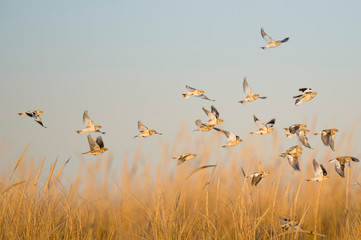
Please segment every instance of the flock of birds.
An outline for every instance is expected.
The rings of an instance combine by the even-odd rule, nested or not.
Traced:
[[[238,135],[226,130],[215,126],[224,122],[224,120],[219,118],[219,111],[212,105],[210,110],[203,107],[202,109],[208,117],[208,121],[202,122],[199,118],[195,122],[197,128],[193,131],[207,132],[213,130],[223,133],[229,141],[221,147],[233,147],[239,144],[242,140]],[[287,140],[295,135],[303,146],[312,149],[307,138],[308,129],[306,124],[294,124],[284,129]],[[280,157],[287,159],[292,168],[296,171],[300,171],[298,159],[302,154],[302,147],[296,144],[280,154]],[[99,155],[108,150],[105,146],[101,136],[98,136],[95,141],[90,134],[87,136],[90,148],[90,151],[84,152],[83,154]],[[329,163],[335,163],[335,170],[341,177],[345,176],[344,171],[346,163],[355,162],[359,162],[359,159],[351,156],[342,156],[329,160]],[[261,122],[254,114],[253,117],[254,121],[259,129],[249,134],[265,135],[273,132],[276,119],[272,119],[266,123]],[[330,147],[334,152],[335,148],[335,135],[339,129],[325,129],[319,132],[313,134],[316,135],[321,135],[321,139],[324,145]],[[320,182],[329,178],[326,169],[313,158],[314,177],[306,180],[310,182]],[[101,125],[94,125],[86,110],[83,115],[83,121],[86,125],[84,129],[76,131],[78,134],[95,132],[103,134],[106,133],[100,131]],[[318,93],[309,88],[299,88],[301,94],[294,96],[296,106],[304,102],[312,100]],[[266,97],[262,97],[258,94],[253,93],[248,83],[246,78],[244,78],[243,85],[243,90],[246,95],[245,99],[238,102],[244,104],[260,99],[266,99]],[[191,97],[197,97],[205,100],[214,101],[206,96],[204,91],[196,89],[186,85],[188,92],[183,92],[182,95],[184,99]],[[288,37],[279,41],[275,41],[261,28],[261,36],[269,43],[265,46],[261,47],[263,49],[273,48],[288,41]],[[138,129],[140,133],[134,137],[141,137],[145,138],[154,134],[163,135],[155,130],[147,127],[140,121],[138,121]],[[270,171],[258,171],[246,176],[243,170],[243,173],[246,178],[251,178],[251,184],[257,186],[263,178],[270,174]],[[43,124],[40,114],[44,112],[40,110],[33,110],[19,113],[20,116],[27,116],[33,118],[37,123],[46,128]],[[191,153],[186,153],[172,158],[178,160],[178,165],[190,160],[197,156],[197,154]],[[284,223],[283,227],[290,229],[298,227],[295,221],[291,219],[280,218]]]

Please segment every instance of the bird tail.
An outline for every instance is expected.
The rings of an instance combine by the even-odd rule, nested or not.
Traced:
[[[287,139],[291,138],[293,135],[290,133],[285,133]]]
[[[19,116],[25,116],[27,114],[24,112],[22,113],[18,113]]]
[[[186,93],[182,93],[183,98],[186,99],[190,96]]]
[[[280,42],[284,43],[288,41],[289,39],[289,37],[288,37],[284,39]]]
[[[82,130],[77,130],[76,132],[79,134],[83,133]]]
[[[137,135],[132,138],[134,138],[138,137],[138,135]]]
[[[314,135],[318,135],[322,133],[322,131],[320,132],[314,133]]]
[[[239,103],[244,104],[245,102],[246,101],[243,100],[239,101]]]
[[[264,50],[267,48],[264,47],[260,47]]]
[[[254,135],[256,132],[250,132],[250,134]]]
[[[281,153],[280,156],[281,157],[283,158],[287,156],[286,155],[285,153]]]

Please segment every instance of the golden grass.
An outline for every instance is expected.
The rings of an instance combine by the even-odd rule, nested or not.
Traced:
[[[253,239],[361,239],[361,186],[353,184],[361,178],[354,173],[361,167],[356,163],[351,164],[353,174],[350,178],[350,167],[346,172],[347,176],[344,180],[336,174],[332,166],[327,163],[330,158],[330,150],[324,146],[318,151],[325,152],[323,157],[317,157],[317,161],[324,164],[328,170],[330,179],[322,183],[307,183],[304,178],[312,176],[312,151],[301,156],[301,172],[294,172],[287,160],[277,157],[282,150],[278,143],[285,140],[275,132],[273,136],[252,136],[250,141],[230,149],[220,148],[223,138],[216,133],[199,134],[195,136],[189,136],[183,131],[173,146],[161,141],[159,150],[160,158],[157,162],[145,161],[140,149],[133,159],[124,158],[112,160],[110,156],[88,162],[76,173],[77,177],[67,187],[61,176],[68,163],[55,159],[48,172],[44,172],[44,161],[37,167],[27,164],[25,149],[8,176],[1,176],[0,215],[0,239],[7,239]],[[284,232],[280,227],[279,216],[299,219],[303,229]],[[257,187],[251,185],[249,180],[244,177],[242,167],[248,174],[260,170],[270,170],[271,174],[261,181]],[[199,150],[197,157],[179,166],[171,157],[184,153],[194,145]],[[111,167],[111,161],[119,161],[123,164],[116,177]],[[265,147],[258,143],[257,137],[270,139],[269,145]],[[336,149],[343,149],[348,147],[336,138]],[[40,175],[46,176],[45,182],[41,181]],[[321,141],[317,138],[312,138],[312,142]],[[258,155],[261,147],[262,155]],[[145,139],[151,141],[156,139]]]

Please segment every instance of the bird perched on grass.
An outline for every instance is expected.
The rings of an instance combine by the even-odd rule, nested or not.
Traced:
[[[252,178],[251,183],[251,185],[257,186],[262,179],[266,176],[270,174],[270,171],[260,171],[256,172],[247,176],[247,178]]]
[[[302,94],[292,97],[296,99],[295,104],[296,106],[300,104],[301,102],[305,102],[309,101],[314,98],[317,94],[318,93],[311,90],[313,89],[309,88],[300,88],[299,91],[303,92]]]
[[[140,132],[141,133],[135,136],[134,137],[134,138],[139,137],[144,137],[142,138],[148,137],[154,134],[162,135],[162,133],[159,133],[155,130],[154,129],[150,130],[143,124],[142,123],[141,121],[138,121],[138,129]]]
[[[91,119],[88,114],[88,111],[84,111],[83,116],[83,123],[87,124],[86,125],[86,127],[84,129],[76,131],[78,134],[94,132],[98,132],[104,134],[106,133],[104,132],[99,131],[99,129],[102,128],[100,125],[94,125],[93,121]]]
[[[286,38],[282,40],[276,41],[273,40],[270,36],[266,34],[263,28],[261,28],[261,34],[265,41],[269,43],[265,46],[260,48],[264,49],[272,48],[276,47],[283,43],[287,42],[289,39],[289,37]]]
[[[178,161],[177,165],[179,165],[185,162],[186,161],[190,160],[197,156],[197,154],[189,153],[187,154],[185,154],[173,157],[173,159],[177,159]]]
[[[202,123],[200,119],[197,119],[195,122],[195,124],[199,127],[193,131],[200,131],[207,132],[214,128],[215,125],[208,125],[204,123]]]
[[[302,152],[302,148],[296,145],[291,147],[284,152],[280,154],[280,157],[285,158],[287,157],[289,164],[293,167],[295,171],[300,171],[300,169],[298,161],[298,157],[301,156]]]
[[[244,93],[248,94],[247,95],[245,99],[240,101],[239,102],[243,104],[247,102],[250,102],[255,100],[259,98],[261,99],[265,99],[268,97],[260,97],[259,94],[253,94],[253,93],[247,81],[246,77],[245,76],[243,83],[243,89]]]
[[[311,182],[321,182],[321,181],[329,179],[328,175],[327,177],[327,172],[325,168],[324,168],[322,164],[318,164],[316,160],[314,159],[313,159],[314,177],[315,178],[310,179],[306,179],[306,181]]]
[[[18,113],[19,116],[28,116],[34,119],[34,121],[35,121],[39,124],[45,128],[46,128],[43,124],[40,115],[41,114],[44,112],[41,110],[30,110],[32,111],[21,112],[23,113]]]
[[[344,178],[344,171],[345,165],[347,162],[351,162],[351,161],[355,162],[359,162],[359,159],[355,158],[356,157],[347,156],[343,156],[341,157],[337,157],[333,159],[329,160],[329,163],[335,162],[335,169],[338,174],[343,178]]]
[[[275,123],[275,119],[270,120],[267,124],[262,123],[255,115],[253,115],[255,124],[258,125],[259,129],[259,130],[254,132],[250,132],[250,134],[257,134],[264,135],[269,133],[273,131],[273,126]]]
[[[231,132],[221,129],[215,127],[214,130],[224,133],[228,140],[228,143],[225,145],[221,147],[232,147],[237,145],[241,142],[243,141],[240,137],[236,135]]]
[[[186,88],[190,91],[188,92],[183,92],[182,95],[184,99],[186,99],[190,97],[191,96],[199,97],[206,100],[214,101],[216,100],[213,100],[209,99],[205,94],[204,96],[204,91],[202,90],[198,90],[187,85],[186,84]]]
[[[211,107],[211,111],[208,110],[203,107],[202,109],[208,117],[210,119],[204,124],[211,125],[216,125],[222,123],[223,123],[223,119],[220,119],[219,117],[219,113],[216,108],[212,105]]]
[[[104,144],[102,139],[101,136],[98,136],[96,140],[96,142],[89,134],[88,136],[88,140],[90,148],[90,151],[82,153],[82,154],[86,154],[99,155],[108,150],[108,149],[104,147]]]
[[[321,135],[321,139],[325,146],[330,146],[330,148],[334,151],[335,151],[334,148],[335,135],[338,131],[338,129],[326,129],[314,134],[315,135]]]

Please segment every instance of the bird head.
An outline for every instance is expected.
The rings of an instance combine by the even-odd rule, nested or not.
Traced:
[[[95,130],[97,130],[103,127],[99,125],[95,125],[94,128],[95,126]]]

